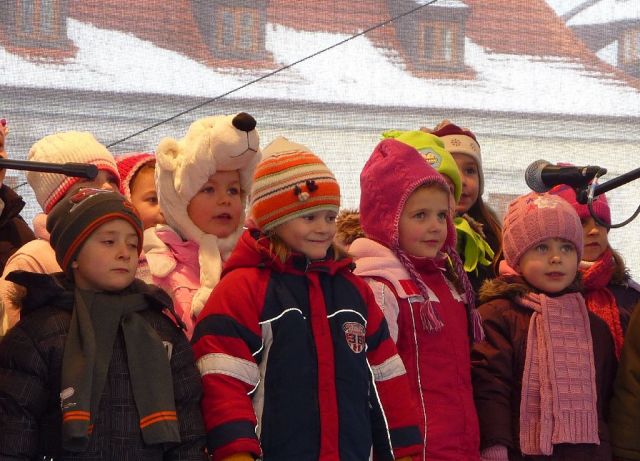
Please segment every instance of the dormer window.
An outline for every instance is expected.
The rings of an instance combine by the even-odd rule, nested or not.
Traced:
[[[63,33],[67,34],[63,29],[63,22],[61,19],[61,0],[16,0],[16,35],[20,38],[34,42],[38,42],[45,44],[48,42],[56,42],[60,40]]]
[[[258,8],[227,6],[220,6],[218,10],[217,19],[217,29],[216,44],[219,51],[232,54],[246,52],[256,52],[260,47],[259,33],[260,29],[260,19]]]
[[[456,22],[426,22],[421,24],[419,28],[418,53],[419,58],[424,62],[425,68],[432,69],[441,70],[462,65],[462,45],[461,41],[463,37],[460,33],[460,24]]]

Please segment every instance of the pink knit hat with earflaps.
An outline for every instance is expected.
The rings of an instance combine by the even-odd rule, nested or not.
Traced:
[[[515,270],[524,253],[546,239],[553,238],[562,238],[574,244],[580,262],[583,249],[583,231],[580,219],[575,211],[568,202],[558,196],[547,193],[542,194],[533,192],[519,197],[510,203],[504,219],[503,230],[503,248],[505,259],[508,265]]]
[[[360,175],[361,194],[360,199],[360,220],[362,228],[367,238],[374,240],[390,248],[397,256],[414,278],[425,300],[426,311],[425,328],[429,331],[439,331],[444,325],[429,300],[426,288],[409,259],[399,246],[399,222],[402,211],[409,197],[418,187],[428,184],[438,184],[443,186],[443,190],[449,192],[449,187],[446,181],[422,156],[415,148],[394,139],[385,139],[377,145],[364,167]],[[448,255],[452,262],[457,276],[464,287],[470,317],[472,321],[474,342],[483,338],[480,320],[474,305],[474,293],[459,256],[456,252],[456,232],[451,216],[447,213],[447,235],[441,251]]]

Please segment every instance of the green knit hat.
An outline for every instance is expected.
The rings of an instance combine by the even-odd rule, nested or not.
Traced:
[[[419,130],[413,131],[389,130],[382,133],[382,138],[393,138],[415,148],[425,159],[429,164],[441,174],[447,176],[454,183],[454,196],[457,203],[460,199],[462,188],[461,179],[457,165],[451,154],[444,148],[444,144],[441,139],[434,135]]]

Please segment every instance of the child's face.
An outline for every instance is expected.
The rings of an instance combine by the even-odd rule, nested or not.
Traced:
[[[460,172],[462,184],[462,193],[456,208],[456,212],[460,214],[465,213],[474,205],[478,198],[479,194],[479,186],[480,182],[478,166],[475,160],[469,155],[458,153],[451,153],[458,166]]]
[[[414,191],[409,197],[401,213],[399,224],[399,243],[402,250],[411,255],[421,257],[434,258],[439,252],[447,237],[447,217],[449,213],[449,194],[442,190],[435,187],[421,187]]]
[[[578,258],[576,249],[572,243],[566,240],[557,238],[549,238],[525,252],[520,261],[517,269],[529,284],[546,293],[557,293],[567,288],[575,279],[578,267]]]
[[[155,183],[154,170],[151,168],[142,168],[135,177],[131,187],[131,202],[139,213],[145,229],[153,227],[157,224],[163,224],[165,221],[159,206]]]
[[[191,200],[187,208],[188,215],[195,225],[205,233],[215,235],[220,238],[226,238],[238,229],[243,210],[239,172],[236,170],[231,171],[219,171],[212,175]]]
[[[331,245],[336,232],[336,212],[326,210],[322,210],[299,217],[295,218],[277,226],[274,230],[275,234],[279,236],[290,249],[305,255],[311,260],[317,260],[324,259],[328,250]]]
[[[449,202],[450,213],[453,217],[455,214],[457,205],[455,201],[455,185],[454,183],[449,176],[442,174],[441,175],[445,180],[449,188],[450,192]]]
[[[138,237],[133,226],[123,219],[116,219],[105,223],[96,229],[84,243],[76,260],[72,262],[72,266],[76,286],[81,289],[99,291],[116,291],[124,289],[133,282],[138,264],[138,255],[137,251]]]
[[[609,246],[607,229],[605,227],[598,225],[592,217],[587,218],[582,220],[584,243],[583,256],[583,260],[592,262],[597,260],[608,247]]]
[[[65,195],[68,197],[76,193],[79,189],[84,188],[102,189],[117,192],[119,192],[118,185],[118,179],[110,172],[103,170],[99,170],[97,176],[92,180],[81,180],[72,185]]]

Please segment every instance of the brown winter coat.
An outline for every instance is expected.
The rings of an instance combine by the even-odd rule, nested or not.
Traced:
[[[589,311],[589,317],[593,342],[595,364],[600,445],[584,444],[556,444],[553,456],[522,456],[519,447],[519,412],[529,324],[533,311],[516,303],[515,298],[532,290],[523,280],[517,277],[499,278],[486,282],[481,291],[481,304],[479,308],[487,341],[476,344],[471,353],[474,394],[480,425],[482,450],[498,444],[509,448],[509,460],[606,461],[611,460],[610,436],[605,418],[611,394],[616,364],[613,342],[607,324]]]

